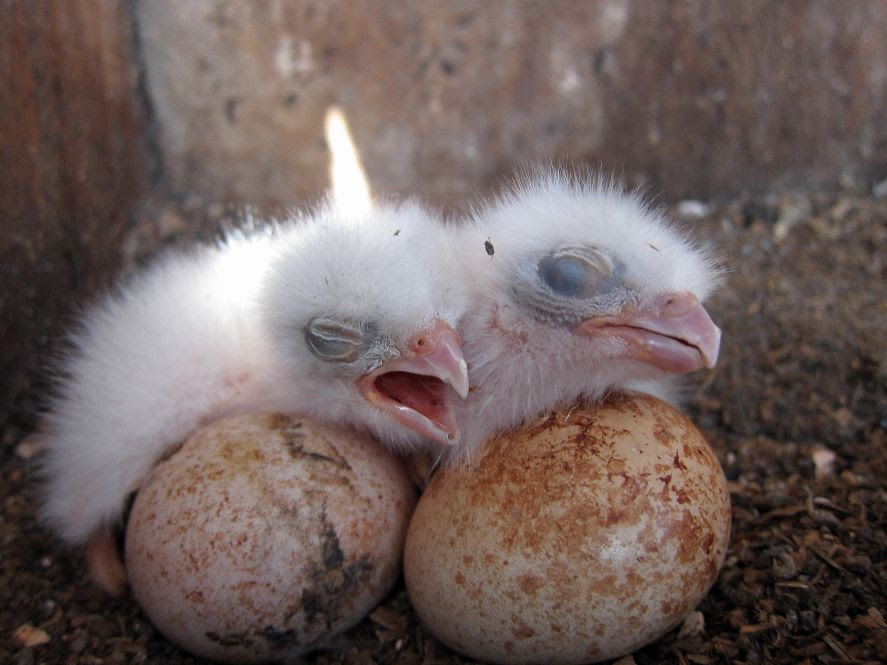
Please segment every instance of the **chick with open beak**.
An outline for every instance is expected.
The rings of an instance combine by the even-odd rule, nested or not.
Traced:
[[[459,440],[459,430],[453,410],[453,392],[463,399],[467,396],[469,384],[467,364],[463,356],[461,336],[451,327],[439,320],[406,341],[403,349],[397,349],[396,354],[375,370],[359,378],[356,384],[364,398],[406,428],[444,445],[456,444]]]

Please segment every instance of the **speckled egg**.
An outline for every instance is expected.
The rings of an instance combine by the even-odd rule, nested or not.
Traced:
[[[722,469],[702,435],[685,416],[660,400],[645,395],[626,394],[613,396],[601,406],[558,411],[538,422],[490,441],[469,467],[436,473],[419,501],[407,535],[404,557],[406,585],[415,610],[432,633],[452,649],[477,659],[499,663],[587,663],[618,657],[654,640],[678,624],[698,604],[713,583],[724,558],[730,532],[730,502]]]
[[[158,465],[134,502],[126,533],[126,562],[133,593],[149,618],[166,637],[191,653],[220,661],[246,663],[289,660],[360,621],[390,589],[399,575],[403,540],[416,495],[400,462],[366,435],[281,415],[259,414],[220,420],[193,434],[175,454]]]

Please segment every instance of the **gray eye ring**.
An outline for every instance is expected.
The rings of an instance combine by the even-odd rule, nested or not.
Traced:
[[[599,249],[592,247],[563,247],[542,258],[537,265],[538,276],[546,287],[559,296],[577,299],[587,299],[594,296],[604,286],[610,282],[614,272],[614,262]]]
[[[359,357],[366,344],[364,334],[360,327],[349,321],[344,321],[326,317],[315,317],[305,326],[304,335],[307,346],[315,356],[322,360],[330,362],[350,362]]]

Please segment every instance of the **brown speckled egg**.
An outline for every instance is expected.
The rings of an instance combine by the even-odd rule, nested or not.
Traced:
[[[167,638],[194,654],[221,661],[245,663],[286,660],[312,649],[321,641],[352,626],[365,616],[391,588],[399,573],[403,541],[416,494],[399,462],[366,435],[281,415],[259,414],[220,420],[193,434],[175,454],[158,465],[137,497],[130,516],[126,536],[126,561],[132,590],[148,617]]]
[[[407,588],[416,612],[433,634],[454,650],[481,660],[500,663],[588,663],[617,657],[651,642],[681,622],[709,590],[724,559],[730,531],[730,503],[722,468],[701,434],[685,416],[653,397],[629,394],[613,396],[601,406],[559,411],[543,420],[492,440],[468,467],[437,473],[417,505],[406,539],[404,562]]]

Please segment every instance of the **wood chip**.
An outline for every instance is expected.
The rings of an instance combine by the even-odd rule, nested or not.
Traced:
[[[693,611],[685,618],[677,634],[676,639],[680,640],[686,638],[699,636],[704,634],[705,630],[705,621],[703,613],[699,611]]]
[[[700,654],[685,654],[686,660],[697,665],[707,665],[712,662],[710,658],[704,655]]]
[[[370,613],[369,617],[372,621],[381,626],[390,630],[399,631],[403,632],[406,628],[407,620],[404,614],[390,609],[384,606],[380,606]]]
[[[613,663],[613,665],[637,665],[633,655],[629,654],[620,658]]]
[[[850,659],[847,653],[843,648],[831,635],[825,634],[822,639],[835,653],[845,661],[849,661]]]
[[[881,629],[887,629],[887,623],[878,609],[874,607],[870,607],[867,612],[867,614],[856,617],[854,621],[857,624],[861,626],[872,630]]]
[[[793,516],[807,511],[807,506],[801,502],[793,505],[774,509],[767,512],[758,517],[756,521],[758,523],[763,523],[773,519],[776,519]]]
[[[44,644],[50,641],[50,636],[44,631],[29,624],[23,624],[15,631],[13,636],[17,643],[26,648],[28,648]]]
[[[848,515],[852,514],[852,512],[835,504],[828,499],[824,497],[814,497],[813,502],[815,506],[819,506],[827,508],[834,511]]]
[[[819,655],[825,653],[829,648],[822,642],[815,642],[792,650],[792,655],[797,658],[804,658]]]

